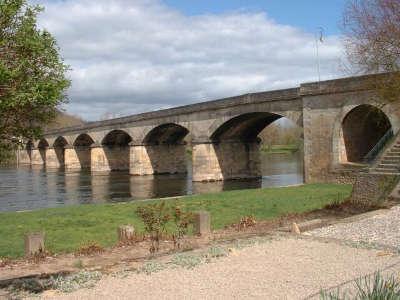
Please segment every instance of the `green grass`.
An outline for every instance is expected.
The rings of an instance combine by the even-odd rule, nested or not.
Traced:
[[[289,144],[287,145],[264,145],[262,146],[261,151],[268,153],[277,153],[288,154],[297,152],[299,150],[299,146],[295,144]]]
[[[81,205],[25,212],[0,213],[0,256],[19,257],[23,255],[23,238],[25,233],[44,230],[46,234],[46,248],[54,253],[75,251],[81,245],[90,241],[95,241],[105,247],[114,245],[117,239],[116,230],[119,225],[128,224],[134,225],[139,231],[143,229],[142,223],[135,213],[136,206],[143,205],[149,202],[129,202],[131,203],[108,204],[96,204]],[[257,189],[233,191],[184,197],[178,199],[168,200],[168,203],[180,205],[190,211],[205,210],[211,212],[213,229],[219,229],[225,226],[239,221],[242,216],[254,215],[258,221],[275,218],[288,213],[299,213],[321,208],[329,203],[342,200],[349,196],[351,191],[351,186],[347,185],[323,184],[311,184],[295,187]]]

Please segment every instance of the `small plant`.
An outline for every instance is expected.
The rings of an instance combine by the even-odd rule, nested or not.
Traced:
[[[142,272],[148,275],[152,274],[153,273],[158,272],[165,269],[166,267],[167,266],[163,264],[155,261],[150,261],[146,263],[138,270],[138,274]]]
[[[11,264],[11,259],[7,257],[0,257],[0,268],[3,267],[7,266]]]
[[[174,247],[179,249],[181,248],[181,244],[182,238],[187,234],[190,225],[193,225],[194,217],[192,213],[190,212],[186,212],[182,211],[180,207],[175,207],[173,211],[173,219],[175,226],[175,231],[172,236],[174,243]]]
[[[197,266],[203,262],[203,258],[197,255],[183,254],[178,254],[174,256],[171,262],[174,265],[186,268],[191,269]]]
[[[101,272],[96,272],[80,271],[79,273],[73,274],[65,277],[61,276],[54,279],[53,287],[56,289],[66,293],[74,291],[80,288],[88,288],[93,287],[95,283],[101,279]]]
[[[218,258],[223,257],[228,255],[228,251],[226,249],[219,247],[211,247],[210,249],[209,247],[208,254],[207,252],[206,257],[211,258]]]
[[[103,252],[104,252],[104,248],[96,242],[90,241],[92,242],[88,242],[80,247],[76,252],[75,250],[75,256],[86,256],[99,254]]]
[[[238,224],[238,231],[245,229],[249,227],[252,227],[256,225],[256,220],[254,216],[245,216],[241,218],[239,223]]]
[[[159,251],[160,240],[162,236],[166,233],[166,226],[171,218],[168,208],[165,201],[161,201],[161,202],[144,206],[141,206],[137,208],[136,212],[142,220],[144,224],[145,233],[149,234],[151,243],[150,249],[149,249],[152,254]]]
[[[29,261],[34,263],[37,264],[44,261],[48,256],[51,256],[51,253],[48,251],[41,249],[38,251],[31,255],[28,259]]]
[[[367,276],[363,278],[359,279],[355,281],[355,290],[354,295],[350,296],[344,292],[340,292],[339,289],[334,292],[329,292],[321,291],[320,295],[320,299],[325,300],[345,300],[349,299],[360,300],[377,300],[381,299],[390,300],[396,300],[400,299],[400,284],[398,280],[392,274],[389,278],[384,278],[378,271],[372,276]]]

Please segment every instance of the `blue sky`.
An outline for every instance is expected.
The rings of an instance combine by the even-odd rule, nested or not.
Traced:
[[[339,26],[340,24],[343,10],[346,0],[163,0],[168,6],[176,8],[183,13],[188,15],[213,14],[217,14],[235,11],[265,11],[269,17],[281,24],[286,24],[301,28],[304,30],[311,32],[320,26],[324,28],[327,34],[339,34],[340,30]]]
[[[344,53],[340,34],[339,25],[345,0],[270,0],[266,1],[246,0],[59,0],[30,0],[43,5],[45,10],[40,16],[39,24],[54,35],[60,47],[62,56],[71,68],[68,75],[73,83],[68,92],[69,103],[66,107],[67,111],[80,116],[87,120],[96,120],[160,109],[248,93],[294,87],[302,83],[318,80],[315,35],[318,26],[325,28],[325,41],[319,44],[320,71],[322,80],[344,76],[340,68]]]

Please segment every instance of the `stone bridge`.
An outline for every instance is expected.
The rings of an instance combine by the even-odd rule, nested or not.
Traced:
[[[84,125],[48,132],[39,140],[29,142],[24,150],[20,151],[20,162],[35,165],[44,165],[48,168],[63,166],[67,169],[90,168],[93,173],[117,170],[128,170],[133,175],[187,172],[186,164],[188,153],[191,153],[193,181],[225,180],[227,179],[261,177],[258,134],[267,126],[281,117],[287,117],[304,130],[304,177],[306,182],[324,181],[332,171],[350,162],[360,162],[371,149],[390,128],[397,134],[400,124],[399,104],[395,103],[382,104],[376,93],[368,88],[369,76],[362,76],[312,83],[302,84],[296,88],[250,94],[108,120],[88,123]]]

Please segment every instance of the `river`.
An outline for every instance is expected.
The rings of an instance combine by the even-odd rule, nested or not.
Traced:
[[[113,172],[108,175],[91,176],[89,171],[65,171],[61,169],[46,169],[42,167],[31,167],[27,166],[0,168],[0,211],[18,211],[87,203],[97,203],[116,202],[203,193],[216,192],[226,190],[283,186],[299,184],[303,182],[303,161],[300,153],[290,154],[264,154],[262,156],[262,168],[263,178],[255,180],[238,180],[222,182],[195,183],[191,182],[191,174],[182,175],[131,176],[126,172]]]

